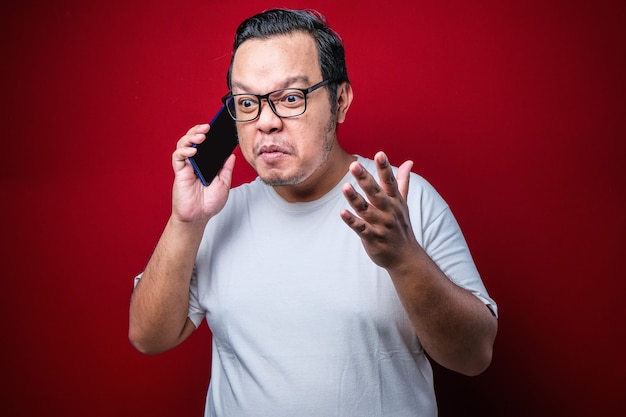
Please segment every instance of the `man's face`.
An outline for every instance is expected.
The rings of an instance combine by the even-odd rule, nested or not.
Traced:
[[[256,119],[249,122],[237,123],[240,147],[245,158],[254,168],[264,182],[274,186],[288,186],[297,185],[307,181],[314,182],[322,175],[330,153],[336,142],[335,130],[336,122],[330,111],[329,97],[327,88],[320,88],[307,95],[307,108],[304,114],[294,118],[281,118],[274,114],[267,103],[263,100],[261,115]],[[276,36],[266,39],[253,39],[245,41],[237,50],[234,58],[232,70],[232,94],[249,93],[262,95],[275,90],[288,87],[307,88],[322,80],[316,45],[314,39],[310,35],[298,32],[287,36]]]

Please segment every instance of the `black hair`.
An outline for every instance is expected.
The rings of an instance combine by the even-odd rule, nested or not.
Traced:
[[[344,48],[340,36],[327,25],[325,17],[318,11],[310,10],[270,9],[247,19],[240,24],[236,32],[230,65],[227,76],[227,83],[229,90],[232,89],[232,71],[234,56],[239,46],[247,40],[288,34],[299,31],[311,35],[315,40],[317,47],[321,72],[323,79],[332,81],[328,85],[332,111],[336,108],[337,86],[344,82],[349,82],[346,65]]]

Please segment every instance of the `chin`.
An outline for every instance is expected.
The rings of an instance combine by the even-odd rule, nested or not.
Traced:
[[[270,186],[287,186],[296,185],[302,182],[306,178],[306,174],[302,172],[299,172],[293,175],[285,175],[281,173],[268,173],[264,174],[260,173],[259,174],[260,179],[266,184]]]

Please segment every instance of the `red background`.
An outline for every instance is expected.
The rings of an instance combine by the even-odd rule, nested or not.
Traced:
[[[347,150],[371,157],[379,148],[387,151],[395,164],[414,158],[416,172],[427,178],[450,203],[462,226],[486,285],[500,305],[500,328],[492,367],[479,377],[465,378],[436,367],[441,416],[616,416],[625,414],[624,299],[626,116],[626,4],[622,1],[395,1],[379,2],[289,1],[271,2],[201,1],[38,1],[2,2],[0,22],[2,115],[0,308],[2,367],[1,414],[11,416],[200,416],[210,369],[210,333],[204,325],[185,345],[160,356],[147,357],[135,352],[127,341],[127,314],[133,276],[142,270],[168,217],[171,180],[170,156],[176,141],[192,124],[209,120],[223,96],[233,34],[240,20],[269,6],[319,8],[344,38],[355,100],[339,138]],[[252,178],[241,158],[235,172],[237,183]]]

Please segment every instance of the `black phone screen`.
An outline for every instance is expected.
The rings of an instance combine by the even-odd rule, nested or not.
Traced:
[[[236,127],[235,123],[223,105],[210,123],[210,130],[206,135],[206,139],[200,144],[195,146],[197,149],[197,153],[189,159],[196,173],[203,185],[208,186],[219,171],[228,157],[231,155],[238,143]]]

